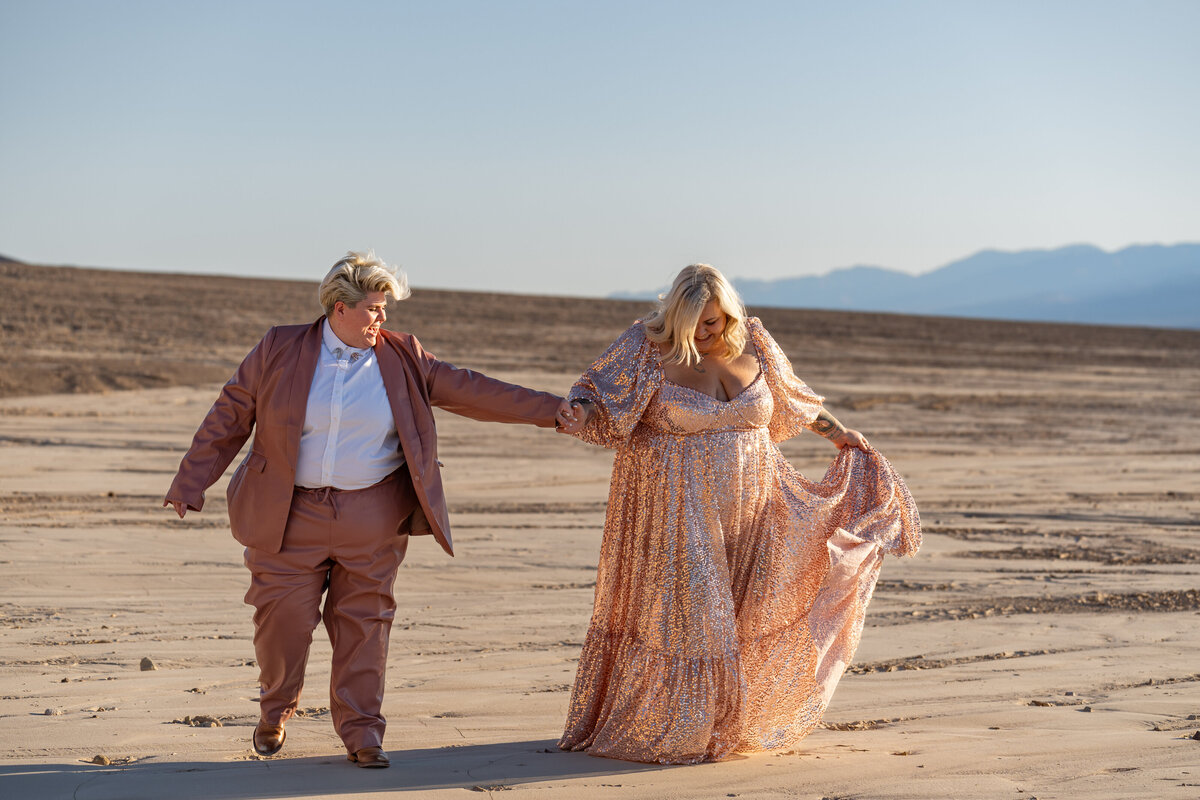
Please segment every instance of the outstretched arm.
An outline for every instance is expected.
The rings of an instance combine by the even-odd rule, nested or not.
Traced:
[[[559,396],[494,379],[469,369],[458,368],[447,363],[434,360],[429,379],[429,397],[431,404],[456,414],[483,421],[532,424],[541,427],[557,427],[566,424],[571,407]]]
[[[827,439],[840,449],[847,447],[853,447],[866,451],[869,446],[864,436],[857,431],[848,429],[841,423],[827,410],[822,407],[817,417],[808,427],[811,431]]]

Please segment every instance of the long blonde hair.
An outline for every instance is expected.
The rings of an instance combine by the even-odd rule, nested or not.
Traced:
[[[648,340],[667,348],[662,357],[663,363],[682,363],[690,366],[699,363],[702,357],[694,344],[694,333],[705,305],[715,298],[721,311],[727,315],[727,325],[720,335],[726,358],[735,358],[743,352],[747,336],[744,322],[746,315],[743,303],[733,286],[715,267],[707,264],[692,264],[681,270],[667,293],[660,296],[658,307],[643,323]]]

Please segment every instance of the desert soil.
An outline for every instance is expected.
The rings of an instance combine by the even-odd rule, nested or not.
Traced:
[[[221,479],[203,512],[178,521],[159,506],[179,459],[223,380],[268,326],[315,319],[315,283],[0,265],[0,652],[0,798],[520,797],[543,798],[1190,798],[1200,789],[1200,332],[1001,322],[753,308],[838,418],[865,432],[905,477],[921,509],[926,541],[917,559],[886,561],[860,649],[819,730],[788,750],[693,767],[664,767],[599,759],[555,749],[591,604],[612,453],[542,430],[439,416],[440,446],[458,556],[451,560],[427,537],[415,540],[400,574],[385,705],[392,769],[361,771],[346,762],[328,714],[328,641],[316,632],[301,716],[291,723],[284,752],[262,760],[249,749],[257,688],[241,548],[229,537]],[[389,327],[414,332],[439,358],[559,394],[620,331],[648,308],[644,303],[419,290],[393,312]],[[818,477],[834,456],[829,444],[807,434],[783,445],[795,467]]]

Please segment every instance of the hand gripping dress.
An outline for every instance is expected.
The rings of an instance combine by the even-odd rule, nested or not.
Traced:
[[[581,655],[561,748],[632,761],[684,764],[788,746],[814,729],[858,643],[883,554],[914,555],[921,541],[919,515],[908,490],[888,462],[877,452],[843,448],[820,482],[807,480],[786,462],[775,443],[801,433],[818,415],[822,400],[794,375],[788,359],[757,319],[746,322],[761,373],[742,393],[726,402],[665,380],[656,346],[647,339],[640,321],[627,330],[576,382],[570,397],[591,399],[597,412],[578,437],[616,450],[597,578],[594,611]]]

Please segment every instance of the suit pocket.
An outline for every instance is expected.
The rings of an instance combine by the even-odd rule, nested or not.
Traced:
[[[255,451],[251,451],[244,462],[247,469],[255,471],[260,473],[264,471],[267,462],[266,458],[262,454]]]
[[[235,505],[247,476],[251,472],[260,474],[264,471],[267,462],[265,456],[255,451],[251,451],[237,468],[231,478],[226,491],[227,502],[231,507]]]

